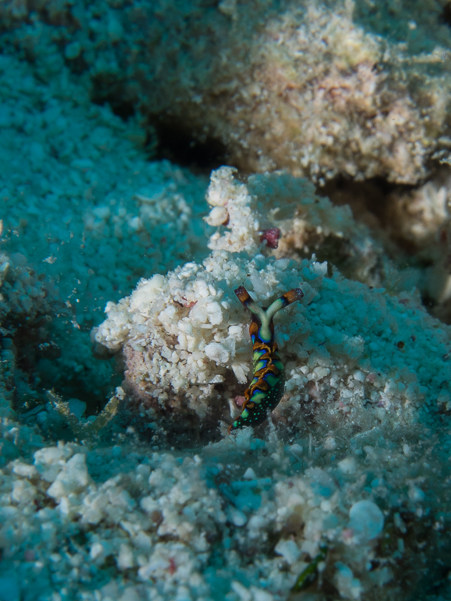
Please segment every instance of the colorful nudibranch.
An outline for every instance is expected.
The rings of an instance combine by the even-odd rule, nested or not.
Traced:
[[[252,315],[252,319],[249,329],[253,346],[253,379],[244,394],[245,398],[241,415],[235,420],[229,428],[229,432],[247,425],[252,426],[258,425],[266,419],[268,415],[279,403],[284,391],[284,367],[277,353],[277,345],[274,341],[274,330],[273,317],[280,310],[294,302],[301,299],[304,295],[301,289],[293,289],[283,295],[276,300],[266,309],[257,305],[244,287],[240,286],[234,292],[245,307],[249,309]]]

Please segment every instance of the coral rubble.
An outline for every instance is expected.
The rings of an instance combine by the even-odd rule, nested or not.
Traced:
[[[157,415],[172,417],[180,427],[180,414],[196,415],[202,420],[215,421],[226,416],[233,398],[248,377],[250,349],[246,325],[232,290],[244,282],[262,305],[287,289],[301,286],[305,295],[303,301],[278,317],[277,334],[283,359],[287,364],[287,397],[276,412],[293,422],[305,411],[304,404],[319,403],[316,411],[345,416],[353,420],[385,420],[387,414],[397,414],[405,424],[426,418],[431,404],[433,414],[451,400],[446,376],[449,333],[446,327],[438,329],[436,320],[427,314],[416,295],[404,290],[398,297],[385,288],[373,289],[366,284],[346,279],[339,272],[316,260],[267,257],[258,252],[259,213],[250,209],[251,197],[245,184],[235,182],[230,169],[224,168],[213,174],[207,198],[213,207],[207,221],[213,223],[219,207],[227,214],[226,227],[212,235],[209,246],[215,250],[200,264],[188,263],[165,276],[159,275],[141,281],[135,291],[117,304],[108,303],[106,309],[108,317],[95,332],[96,340],[114,352],[122,348],[127,364],[126,381],[141,411],[147,411],[151,421]],[[305,221],[317,219],[323,208],[311,199],[302,205]],[[331,210],[323,228],[342,226],[341,236],[348,226],[341,213]],[[268,180],[268,194],[283,190],[283,183],[276,184],[273,177]],[[428,348],[438,349],[431,356],[431,364],[424,363]]]
[[[451,280],[449,63],[451,10],[448,0],[353,1],[349,0],[164,1],[98,0],[0,0],[0,516],[0,601],[293,601],[449,599],[450,595],[450,430]],[[302,287],[305,297],[275,317],[276,339],[286,372],[285,393],[274,413],[260,427],[227,434],[251,374],[252,356],[247,317],[232,291],[243,284],[262,307],[290,288]]]
[[[450,503],[438,480],[447,476],[423,434],[421,442],[384,440],[383,429],[376,428],[345,441],[335,437],[300,439],[295,444],[284,444],[273,435],[268,441],[255,439],[249,430],[205,448],[201,454],[153,452],[124,440],[121,445],[90,449],[72,444],[45,447],[35,451],[31,459],[17,458],[1,471],[0,539],[3,550],[1,581],[3,590],[22,591],[31,598],[118,599],[168,599],[280,601],[289,598],[291,587],[323,543],[327,545],[326,558],[319,567],[322,584],[314,598],[326,601],[330,587],[344,599],[401,598],[405,585],[423,591],[440,576],[440,563],[428,558],[417,546],[418,542],[435,549],[446,540],[446,503]],[[426,476],[423,466],[425,461],[437,477]],[[430,570],[424,579],[417,563]],[[449,554],[443,546],[442,561],[449,561]],[[13,436],[11,426],[6,438]]]
[[[442,16],[445,2],[398,2],[395,7],[368,8],[364,2],[332,0],[322,3],[271,0],[249,3],[224,0],[207,8],[200,0],[137,5],[121,0],[110,3],[97,0],[88,4],[29,2],[34,17],[28,21],[28,8],[20,2],[4,3],[0,8],[3,21],[5,47],[15,46],[34,61],[42,79],[49,80],[64,66],[82,77],[96,99],[110,102],[119,114],[132,115],[138,103],[162,139],[167,136],[197,137],[200,143],[218,140],[231,160],[242,169],[252,172],[285,168],[297,175],[307,175],[319,182],[341,175],[360,180],[379,176],[393,182],[416,184],[430,172],[431,159],[442,160],[449,155],[449,91],[451,83],[448,66],[451,38]],[[396,15],[399,35],[387,36],[381,15]]]

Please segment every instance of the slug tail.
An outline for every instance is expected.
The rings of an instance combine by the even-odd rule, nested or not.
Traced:
[[[248,306],[249,303],[253,302],[252,299],[247,291],[244,286],[239,286],[238,288],[234,290],[235,293],[239,300],[241,301],[243,305]]]
[[[302,290],[300,288],[296,288],[291,290],[284,294],[281,298],[285,299],[287,305],[291,304],[303,298],[304,294]]]

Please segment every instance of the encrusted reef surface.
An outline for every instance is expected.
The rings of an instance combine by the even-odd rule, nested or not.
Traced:
[[[2,591],[26,592],[28,598],[107,599],[219,599],[267,601],[290,598],[290,588],[318,551],[320,543],[328,545],[327,558],[319,565],[320,575],[311,599],[389,599],[412,598],[409,591],[426,591],[443,579],[450,552],[446,550],[447,506],[442,482],[450,475],[431,448],[431,432],[419,427],[413,441],[392,435],[384,440],[384,428],[377,428],[345,439],[331,435],[320,440],[315,436],[283,443],[274,432],[267,440],[254,438],[249,429],[192,453],[154,451],[125,441],[113,447],[92,449],[72,444],[42,447],[28,460],[15,460],[2,470]],[[21,430],[14,433],[4,424],[6,440],[19,440]],[[440,562],[431,562],[429,553],[440,548]]]
[[[443,0],[384,2],[193,1],[185,2],[0,0],[0,405],[0,601],[406,601],[450,599],[451,330],[449,100],[450,4]],[[285,394],[265,423],[228,434],[227,428],[238,414],[253,365],[248,316],[233,291],[242,284],[262,307],[291,288],[302,288],[304,297],[275,316],[276,340],[286,373]]]
[[[76,2],[31,0],[27,2],[2,2],[0,9],[6,41],[33,59],[42,78],[52,78],[65,63],[73,73],[82,74],[97,100],[110,101],[119,113],[128,114],[139,104],[156,128],[177,139],[175,146],[196,135],[199,143],[209,138],[222,144],[231,161],[249,172],[285,167],[298,175],[308,175],[320,182],[340,174],[361,180],[379,176],[394,182],[416,184],[430,172],[432,160],[447,160],[450,148],[449,61],[451,41],[447,0],[411,1],[367,3],[348,0],[328,0],[323,2],[276,0],[206,2],[199,0],[140,3],[123,0]]]
[[[302,301],[277,317],[277,337],[287,369],[287,399],[276,412],[282,419],[298,424],[302,415],[324,413],[334,422],[342,419],[384,421],[387,415],[397,415],[403,424],[427,420],[427,415],[442,410],[451,399],[448,378],[449,328],[437,328],[437,321],[428,315],[416,295],[401,289],[397,293],[344,278],[339,272],[316,260],[267,257],[260,253],[258,243],[259,215],[250,208],[251,197],[246,185],[235,182],[230,168],[223,168],[214,174],[206,199],[214,205],[207,221],[211,221],[220,206],[226,211],[228,223],[223,234],[213,233],[209,244],[214,250],[201,264],[187,263],[166,276],[156,275],[147,280],[141,280],[133,294],[117,303],[107,303],[107,319],[95,332],[96,341],[113,351],[123,350],[127,365],[126,382],[142,412],[148,411],[147,420],[173,418],[180,428],[192,427],[187,417],[196,414],[201,421],[217,421],[229,412],[229,405],[250,376],[248,317],[232,293],[242,282],[264,307],[270,299],[294,287],[301,287],[305,295]],[[343,211],[330,209],[322,227],[342,236],[351,228],[352,218]],[[314,222],[324,207],[304,195],[304,220]],[[425,365],[425,355],[429,355],[432,363]],[[282,185],[272,193],[281,193]]]

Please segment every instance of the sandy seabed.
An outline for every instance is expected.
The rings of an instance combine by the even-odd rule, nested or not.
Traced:
[[[217,5],[163,3],[156,5],[101,0],[87,4],[50,1],[0,2],[0,353],[0,601],[141,601],[450,600],[450,325],[451,298],[449,201],[451,194],[447,100],[449,39],[446,2],[420,4],[366,12],[364,3],[300,3],[295,11],[287,2],[255,3],[255,15],[245,3],[224,0]],[[243,284],[262,307],[291,288],[301,287],[305,297],[276,316],[276,339],[286,371],[285,395],[265,425],[227,435],[252,369],[248,316],[232,291]],[[267,231],[278,231],[278,245],[268,243]]]

